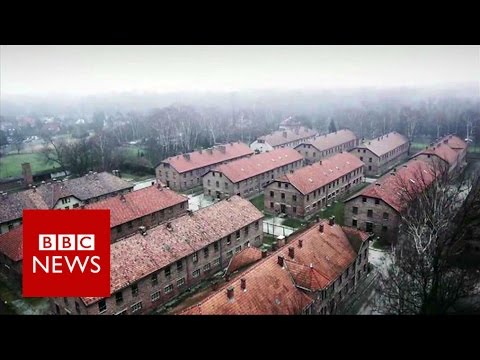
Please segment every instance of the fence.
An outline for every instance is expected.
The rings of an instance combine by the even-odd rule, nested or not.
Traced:
[[[284,236],[286,237],[290,235],[298,229],[282,225],[271,223],[264,221],[263,224],[263,231],[264,233],[276,236]]]

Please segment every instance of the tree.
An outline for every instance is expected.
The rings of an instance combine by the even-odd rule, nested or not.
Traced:
[[[44,159],[45,163],[50,164],[57,164],[67,176],[67,167],[65,159],[66,153],[66,149],[67,145],[62,141],[56,141],[49,133],[44,133],[40,135],[45,143],[40,151]]]
[[[473,294],[479,279],[477,272],[456,261],[462,245],[462,230],[465,226],[465,219],[457,217],[466,211],[465,195],[472,189],[472,183],[480,180],[453,176],[444,164],[432,162],[431,173],[419,172],[410,178],[398,178],[401,200],[408,205],[401,215],[400,236],[397,244],[392,249],[392,253],[386,257],[390,264],[385,272],[381,272],[378,287],[380,311],[389,314],[446,314],[461,299]],[[435,173],[435,182],[430,180]]]
[[[23,133],[20,130],[16,129],[13,134],[12,137],[12,143],[17,151],[18,154],[24,147],[24,143],[25,137]]]
[[[7,139],[7,137],[4,131],[0,130],[0,147],[8,144]]]
[[[329,132],[330,133],[335,132],[337,131],[335,123],[333,119],[331,119],[328,130]]]

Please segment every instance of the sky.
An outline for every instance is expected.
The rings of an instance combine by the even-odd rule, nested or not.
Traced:
[[[156,46],[92,46],[45,46],[41,45],[25,46],[0,45],[0,94],[45,95],[87,95],[129,92],[157,92],[161,93],[183,91],[231,91],[259,89],[273,89],[277,90],[405,86],[409,87],[465,83],[475,83],[480,85],[480,46],[429,46],[425,45],[405,46],[301,46],[297,45],[279,46],[267,45],[245,46],[222,45],[208,46],[198,45]]]

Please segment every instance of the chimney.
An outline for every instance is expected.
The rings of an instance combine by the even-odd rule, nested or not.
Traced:
[[[82,209],[86,208],[85,207],[85,205],[83,204],[79,207]]]
[[[36,185],[32,186],[33,192],[36,192],[36,186],[34,186]]]
[[[234,288],[235,287],[231,286],[227,288],[227,298],[231,300],[232,298],[233,300],[234,294]]]
[[[168,222],[166,223],[166,227],[169,231],[173,231],[173,228],[170,222]]]
[[[25,184],[28,185],[33,183],[33,177],[30,163],[22,163],[22,173],[23,179]]]
[[[277,241],[273,241],[271,245],[271,249],[274,250],[278,249],[277,248]]]
[[[189,209],[188,211],[187,209],[187,212],[189,216],[193,216],[193,211]]]
[[[226,151],[226,149],[225,145],[222,145],[218,146],[218,149],[223,153],[227,152]]]
[[[279,266],[283,267],[284,263],[284,257],[282,256],[278,256],[277,262]]]
[[[203,151],[201,147],[198,151],[201,155],[202,154],[202,150]]]
[[[381,186],[381,184],[377,182],[374,184],[377,186]]]
[[[319,164],[322,165],[322,160],[321,161],[320,159]]]
[[[324,231],[324,224],[322,223],[320,224],[319,225],[319,230],[322,234]]]
[[[282,247],[284,244],[285,246],[285,236],[281,235],[277,237],[277,248]]]
[[[285,131],[283,131],[283,137],[287,138],[287,132]]]
[[[241,278],[241,289],[244,291],[246,291],[246,280],[245,278]]]
[[[262,252],[262,258],[266,258],[267,256],[267,250],[266,249],[262,249],[261,254]]]
[[[294,172],[294,170],[292,169],[288,171],[290,172],[288,173],[293,174]]]
[[[448,142],[448,138],[444,140],[444,143],[447,144]]]
[[[123,194],[120,195],[120,199],[122,202],[126,202],[126,200]]]
[[[298,247],[301,248],[302,248],[303,244],[303,239],[299,239],[298,243]]]
[[[190,154],[186,153],[187,154],[183,154],[183,156],[186,160],[190,160]]]
[[[288,253],[289,257],[293,259],[294,257],[294,247],[289,247],[288,249]]]
[[[329,225],[332,226],[335,224],[335,216],[332,215],[329,219]]]
[[[140,234],[142,234],[144,237],[146,234],[146,227],[144,226],[140,226],[138,229]]]
[[[207,151],[208,152],[206,153],[213,154],[213,149],[212,148],[208,148]]]

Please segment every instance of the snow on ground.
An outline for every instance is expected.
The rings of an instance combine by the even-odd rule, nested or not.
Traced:
[[[368,183],[373,183],[377,181],[377,179],[375,178],[365,177],[365,182]]]
[[[211,205],[215,202],[213,198],[208,196],[205,196],[202,192],[201,194],[195,195],[188,195],[189,201],[189,210],[194,211],[196,211],[207,206]]]
[[[151,178],[134,184],[133,191],[139,190],[147,187],[152,186],[155,184],[155,178]]]

